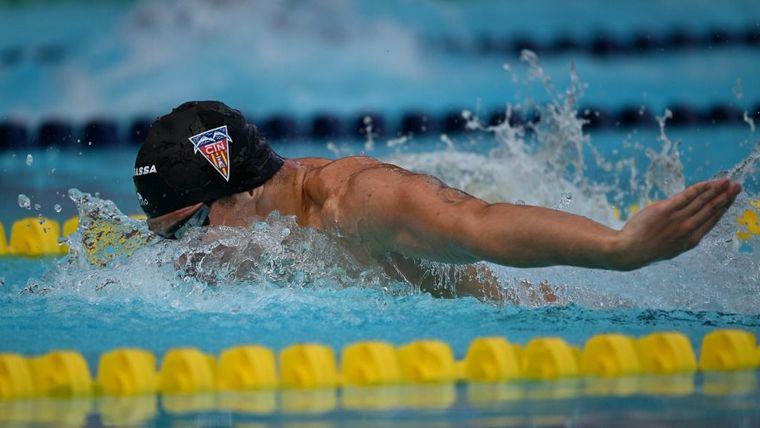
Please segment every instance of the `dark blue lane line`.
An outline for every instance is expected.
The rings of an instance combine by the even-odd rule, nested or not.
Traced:
[[[369,129],[374,137],[421,136],[440,134],[458,134],[466,131],[466,121],[462,116],[463,109],[450,109],[443,112],[427,112],[420,110],[410,110],[398,116],[374,111],[362,111],[343,116],[326,112],[319,112],[306,119],[283,113],[260,117],[254,119],[265,138],[275,141],[310,139],[315,141],[365,139]],[[75,147],[79,145],[98,147],[138,143],[144,140],[149,132],[152,120],[149,116],[138,116],[125,126],[121,126],[119,121],[103,117],[95,118],[82,124],[76,124],[60,119],[44,120],[35,128],[19,121],[9,120],[0,121],[0,150],[27,147]],[[577,115],[586,120],[586,129],[621,129],[657,127],[656,120],[651,110],[641,105],[625,105],[618,108],[609,109],[593,106],[580,106]],[[744,112],[731,104],[717,103],[703,108],[682,104],[671,104],[668,108],[674,115],[667,122],[669,127],[679,127],[718,124],[722,125],[743,124]],[[512,113],[509,123],[526,125],[539,120],[539,113],[534,110],[518,111]],[[505,120],[504,108],[495,108],[480,113],[481,121],[488,125],[498,125]],[[746,114],[760,124],[760,101]]]
[[[760,22],[748,24],[742,28],[731,29],[715,27],[700,31],[680,27],[676,27],[664,32],[651,31],[645,29],[637,30],[627,35],[620,35],[601,29],[586,37],[580,37],[569,34],[559,34],[549,40],[538,39],[527,35],[504,35],[482,34],[469,39],[465,38],[447,36],[430,39],[430,44],[438,49],[453,53],[477,55],[486,54],[502,54],[519,55],[522,50],[527,49],[535,52],[542,56],[571,53],[584,53],[600,57],[623,55],[637,55],[657,53],[670,53],[683,50],[712,49],[732,46],[760,47]]]

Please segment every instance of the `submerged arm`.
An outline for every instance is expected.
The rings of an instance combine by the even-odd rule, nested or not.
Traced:
[[[569,265],[593,268],[631,270],[658,260],[671,258],[697,245],[726,211],[740,190],[740,186],[725,179],[700,183],[667,200],[658,202],[644,209],[631,219],[621,231],[615,230],[584,217],[546,208],[499,203],[491,204],[452,188],[429,176],[413,174],[388,164],[361,172],[351,179],[342,198],[346,219],[355,221],[360,232],[368,242],[378,245],[381,251],[395,251],[408,256],[457,263],[464,263],[482,260],[517,267],[536,267],[554,265]]]

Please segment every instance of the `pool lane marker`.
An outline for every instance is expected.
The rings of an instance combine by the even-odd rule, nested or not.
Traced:
[[[681,333],[675,332],[657,332],[638,339],[637,344],[637,352],[641,368],[644,373],[659,374],[666,374],[689,373],[697,370],[697,361],[689,339]]]
[[[79,223],[79,217],[71,217],[64,222],[62,229],[59,222],[53,219],[42,217],[27,217],[13,222],[10,234],[10,238],[7,242],[3,225],[0,221],[0,256],[37,257],[60,256],[68,253],[69,247],[61,239],[67,237],[77,230]],[[109,239],[119,240],[124,237],[108,233],[112,230],[112,225],[102,220],[94,220],[91,225],[91,230],[95,229],[101,239],[106,245],[110,245]],[[129,215],[131,219],[144,220],[146,215]],[[94,252],[99,248],[87,248]],[[130,247],[126,252],[133,251]]]
[[[62,251],[58,241],[60,236],[60,225],[57,221],[50,219],[33,217],[29,217],[14,222],[11,229],[10,240],[5,249],[5,255],[18,255],[34,257],[53,255],[60,255]]]
[[[343,384],[349,386],[371,386],[395,384],[400,383],[402,379],[402,371],[397,349],[389,343],[381,341],[364,341],[345,346],[342,351],[342,376]]]
[[[438,340],[418,340],[399,347],[380,341],[357,342],[343,347],[340,366],[331,347],[314,343],[296,344],[283,349],[276,365],[274,351],[263,346],[246,345],[225,349],[218,358],[194,348],[175,348],[168,351],[157,370],[155,355],[149,351],[135,348],[120,348],[101,354],[96,377],[94,381],[84,358],[77,351],[57,350],[38,357],[26,357],[13,353],[0,353],[0,400],[36,397],[131,396],[160,393],[164,395],[214,393],[279,389],[285,391],[404,385],[433,385],[463,382],[482,384],[508,384],[517,380],[558,381],[565,379],[621,379],[602,388],[592,387],[595,394],[614,384],[617,390],[631,391],[644,388],[650,377],[638,375],[690,375],[696,372],[727,372],[752,370],[760,365],[760,352],[754,334],[743,330],[723,329],[710,332],[703,338],[698,365],[688,337],[678,332],[657,332],[639,339],[619,334],[603,334],[590,337],[582,350],[572,346],[559,337],[536,337],[523,348],[497,336],[473,339],[463,361],[456,361],[449,344]]]
[[[756,338],[752,333],[740,330],[717,330],[708,334],[703,338],[702,351],[700,355],[699,364],[700,369],[704,371],[721,371],[742,370],[751,369],[758,366],[759,362],[757,356],[757,345]]]
[[[737,222],[740,226],[740,228],[736,234],[739,239],[743,241],[749,240],[754,236],[760,236],[760,223],[759,219],[760,205],[760,200],[755,200],[750,202],[751,208],[744,210],[741,216],[737,217]]]

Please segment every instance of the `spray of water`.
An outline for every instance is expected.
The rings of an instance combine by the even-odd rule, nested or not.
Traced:
[[[685,179],[678,149],[679,141],[674,142],[670,140],[666,133],[665,126],[668,119],[672,118],[672,111],[666,110],[665,114],[657,119],[659,126],[660,132],[658,140],[661,144],[661,151],[657,153],[651,150],[647,150],[646,154],[650,161],[645,178],[646,187],[643,195],[645,198],[654,197],[670,196],[684,189],[685,187]]]
[[[448,137],[442,137],[448,150],[415,154],[397,154],[390,157],[390,161],[415,171],[427,173],[439,177],[447,183],[491,202],[505,201],[560,208],[614,225],[619,223],[605,194],[612,186],[587,179],[584,150],[590,150],[596,163],[604,169],[613,169],[595,150],[588,136],[581,131],[585,121],[577,116],[577,103],[585,87],[573,66],[571,66],[571,84],[564,92],[556,90],[550,77],[544,72],[536,55],[526,50],[520,55],[528,70],[529,80],[538,80],[550,98],[546,103],[523,103],[523,110],[535,110],[538,114],[538,121],[525,124],[510,121],[516,109],[510,103],[505,106],[505,121],[493,126],[485,126],[478,116],[468,111],[462,112],[467,128],[471,131],[469,143],[459,146]],[[468,146],[478,143],[477,137],[484,132],[495,145],[487,154],[472,153]],[[512,79],[517,79],[515,68],[507,67]]]

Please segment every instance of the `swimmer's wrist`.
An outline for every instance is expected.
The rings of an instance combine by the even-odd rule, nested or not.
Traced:
[[[637,255],[636,249],[628,235],[622,231],[615,231],[607,238],[606,245],[606,251],[608,258],[609,269],[621,271],[629,271],[637,269],[643,266]]]
[[[608,249],[610,269],[622,271],[630,271],[641,268],[647,265],[652,260],[647,260],[647,254],[643,253],[640,244],[631,235],[623,230],[614,231],[608,242]]]

